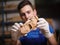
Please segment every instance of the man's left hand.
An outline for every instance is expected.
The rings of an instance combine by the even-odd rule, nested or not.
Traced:
[[[46,37],[48,38],[52,36],[52,33],[50,31],[48,22],[43,18],[39,18],[38,21],[37,26],[45,36]]]

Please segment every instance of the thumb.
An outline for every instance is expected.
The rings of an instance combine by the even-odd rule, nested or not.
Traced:
[[[23,23],[19,23],[20,26],[23,26]]]

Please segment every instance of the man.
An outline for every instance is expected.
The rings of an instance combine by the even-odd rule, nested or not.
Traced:
[[[37,25],[36,28],[29,30],[25,33],[24,32],[26,28],[22,28],[22,31],[21,29],[21,25],[22,27],[23,23],[16,23],[13,25],[11,30],[14,31],[15,31],[19,30],[21,34],[22,34],[24,35],[17,40],[17,44],[15,45],[47,45],[47,39],[49,41],[51,45],[57,45],[57,43],[54,36],[54,30],[53,29],[44,18],[38,18],[38,20],[36,24]],[[18,9],[20,16],[24,22],[25,23],[26,22],[32,18],[37,16],[37,14],[36,10],[31,3],[27,0],[23,0],[23,1],[19,3],[18,8]]]

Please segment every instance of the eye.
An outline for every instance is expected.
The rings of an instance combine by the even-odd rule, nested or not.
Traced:
[[[28,14],[30,14],[30,11],[27,11]]]
[[[23,13],[19,14],[22,16],[25,16],[25,14]]]

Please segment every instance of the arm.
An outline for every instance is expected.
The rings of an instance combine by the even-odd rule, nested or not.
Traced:
[[[19,41],[18,38],[25,35],[25,36],[27,35],[23,33],[26,28],[23,27],[24,28],[21,28],[19,27],[23,25],[23,23],[16,23],[12,26],[11,33],[12,41],[12,45],[21,45],[20,39]]]
[[[49,38],[48,39],[49,43],[52,45],[58,45],[54,35],[53,35]]]
[[[11,40],[11,44],[14,45],[16,45],[17,41],[13,40]]]
[[[20,24],[19,23],[15,23],[12,27],[11,29],[11,33],[12,41],[11,39],[12,45],[17,45],[18,44],[18,40],[17,42],[19,36],[20,38],[21,35],[19,30],[20,26]]]
[[[17,44],[15,45],[21,45],[21,43],[18,39],[17,41]]]
[[[18,37],[18,31],[11,31],[11,39],[12,45],[16,45]]]

